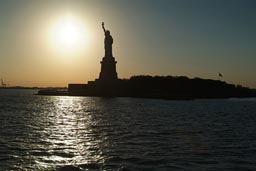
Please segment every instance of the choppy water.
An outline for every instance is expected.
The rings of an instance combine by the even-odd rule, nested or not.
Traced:
[[[53,170],[61,171],[66,170],[70,171],[83,170],[130,171],[143,170],[147,171],[192,170],[199,171],[214,170],[256,170],[256,99],[232,99],[181,101],[170,101],[151,99],[117,98],[77,97],[65,97],[35,96],[31,90],[0,90],[0,171],[17,170]]]

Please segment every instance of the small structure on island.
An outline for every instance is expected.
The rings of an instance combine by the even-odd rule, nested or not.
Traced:
[[[116,70],[116,63],[117,63],[114,57],[113,56],[112,49],[113,39],[110,33],[110,31],[105,29],[104,22],[102,22],[102,27],[105,36],[104,43],[105,54],[101,62],[101,70],[99,76],[99,78],[94,81],[89,81],[88,84],[69,84],[68,89],[68,94],[71,95],[80,95],[99,96],[113,96],[117,94],[116,89],[120,82]]]

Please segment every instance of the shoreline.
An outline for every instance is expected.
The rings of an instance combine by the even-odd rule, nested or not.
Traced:
[[[206,97],[208,96],[201,97],[183,96],[164,96],[166,97],[160,96],[128,96],[122,95],[118,96],[112,95],[114,96],[108,95],[70,95],[69,96],[68,91],[64,92],[58,92],[56,88],[56,90],[55,93],[53,89],[49,89],[51,90],[49,92],[48,89],[40,89],[37,94],[33,94],[39,96],[58,96],[77,97],[95,97],[112,98],[116,98],[120,97],[125,98],[138,98],[153,99],[172,100],[189,100],[208,99],[226,99],[235,98],[239,99],[248,98],[256,98],[256,95],[246,96],[225,96]]]

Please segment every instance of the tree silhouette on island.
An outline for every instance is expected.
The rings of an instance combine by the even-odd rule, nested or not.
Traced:
[[[112,52],[113,39],[110,33],[110,31],[105,29],[104,21],[102,24],[102,28],[104,32],[105,37],[104,42],[105,54],[101,62],[101,70],[99,76],[99,78],[94,81],[89,81],[88,84],[68,84],[68,91],[59,91],[56,89],[43,89],[38,92],[39,95],[59,95],[82,96],[98,96],[103,97],[107,96],[112,97],[129,97],[152,98],[177,99],[184,99],[207,98],[218,98],[241,97],[256,97],[256,90],[254,90],[237,85],[229,84],[223,81],[197,78],[191,79],[187,77],[183,76],[137,76],[133,76],[129,79],[118,79],[116,68],[116,62]]]

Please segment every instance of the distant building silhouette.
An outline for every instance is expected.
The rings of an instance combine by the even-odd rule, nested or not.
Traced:
[[[7,87],[7,85],[1,77],[1,82],[0,87]]]

